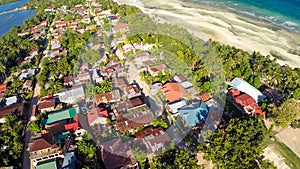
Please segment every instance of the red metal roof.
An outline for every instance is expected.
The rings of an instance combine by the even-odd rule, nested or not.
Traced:
[[[162,86],[160,90],[164,93],[167,98],[169,102],[173,102],[181,99],[187,95],[187,91],[178,83],[174,82],[170,82],[168,83],[163,86]]]
[[[4,83],[5,84],[1,84],[0,87],[0,93],[7,91],[6,90],[6,84]]]

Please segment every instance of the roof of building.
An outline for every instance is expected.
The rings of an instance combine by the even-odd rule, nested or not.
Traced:
[[[51,159],[46,161],[39,162],[36,167],[36,169],[57,169],[56,160],[56,158],[53,158],[55,159]]]
[[[129,98],[138,97],[136,96],[141,96],[142,92],[141,91],[136,84],[132,84],[128,86],[127,86],[125,90],[126,90],[126,94],[127,93]]]
[[[187,94],[186,90],[178,83],[174,82],[169,82],[167,83],[160,88],[160,89],[165,95],[168,101],[171,102],[179,100],[186,96]]]
[[[7,91],[6,90],[6,84],[4,83],[5,84],[1,84],[0,87],[0,93],[3,92]]]
[[[59,93],[59,98],[61,102],[72,102],[78,99],[84,99],[85,97],[85,95],[84,90],[82,85],[81,85],[73,87],[71,90],[70,90],[62,92]]]
[[[51,108],[55,108],[55,99],[50,99],[52,100],[47,100],[43,101],[38,104],[38,110],[41,110]]]
[[[36,151],[50,148],[51,146],[45,139],[41,138],[36,140],[35,140],[31,143],[29,145],[29,150],[30,152],[34,152]]]
[[[8,114],[17,113],[21,115],[24,114],[25,107],[24,103],[18,103],[13,105],[12,105],[1,109],[0,112],[0,118],[4,118],[4,116]]]
[[[187,79],[182,75],[175,75],[173,79],[177,82],[180,82],[178,83],[186,81]]]
[[[120,132],[124,132],[128,131],[132,129],[135,129],[141,126],[148,124],[150,124],[154,118],[154,116],[150,108],[145,104],[131,108],[127,110],[127,113],[121,115],[117,120],[112,123]]]
[[[18,100],[17,96],[13,96],[5,98],[5,102],[6,106],[12,105],[18,102]]]
[[[70,76],[66,76],[62,79],[64,79],[64,83],[69,83],[73,81],[73,76],[71,74]]]
[[[114,105],[117,111],[118,112],[120,113],[125,112],[130,108],[138,106],[143,104],[143,101],[138,97],[136,98],[130,99],[126,101],[120,102],[119,102]]]
[[[122,29],[129,28],[130,25],[125,23],[121,23],[116,25],[112,28],[116,31],[118,31]]]
[[[191,104],[184,107],[178,110],[179,115],[184,119],[189,126],[194,126],[205,120],[207,117],[209,112],[208,107],[204,102],[199,102],[197,103]]]
[[[66,153],[65,152],[64,157],[63,163],[61,169],[74,169],[75,167],[75,163],[76,157],[74,152],[68,152],[70,153]]]
[[[212,98],[211,94],[207,92],[204,92],[199,94],[199,99],[204,102],[205,102],[211,99]]]
[[[176,113],[179,111],[177,110],[185,106],[186,106],[186,101],[185,100],[181,100],[179,101],[173,102],[168,104],[168,107],[171,109],[172,113]]]
[[[27,88],[32,86],[32,80],[26,80],[24,84],[23,83],[23,88]]]
[[[107,169],[112,169],[118,168],[122,166],[132,165],[136,164],[136,161],[132,153],[128,144],[122,142],[121,138],[117,138],[115,139],[104,143],[100,146],[100,150],[102,158],[102,159]]]
[[[252,104],[256,104],[256,102],[252,97],[245,93],[243,94],[242,94],[238,96],[235,97],[235,102],[242,107],[248,106]]]
[[[230,84],[234,87],[240,91],[241,91],[248,94],[249,95],[257,102],[259,102],[264,99],[266,98],[266,96],[262,94],[262,93],[247,82],[240,78],[236,78],[232,80]]]
[[[146,145],[148,154],[151,154],[163,148],[167,143],[171,142],[171,140],[167,132],[166,133],[162,127],[155,128],[151,127],[148,127],[134,134],[136,138],[141,139],[143,139],[143,143]]]
[[[120,101],[121,97],[119,90],[115,89],[116,90],[113,90],[110,92],[99,94],[95,96],[95,100],[96,104],[105,103],[111,102]]]
[[[157,73],[164,70],[167,66],[165,64],[161,64],[159,65],[153,66],[149,68],[151,71]]]
[[[109,118],[108,111],[106,109],[102,108],[92,108],[90,112],[87,114],[88,124],[91,125],[95,123],[96,123],[97,120],[102,117],[105,118]],[[101,123],[100,121],[99,123]]]
[[[69,119],[74,117],[77,113],[77,112],[76,108],[73,107],[71,108],[64,110],[49,114],[48,117],[47,122],[46,120],[46,124],[49,124],[63,120]]]

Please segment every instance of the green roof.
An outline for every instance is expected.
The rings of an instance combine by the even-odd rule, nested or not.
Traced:
[[[77,113],[76,109],[75,108],[71,108],[69,109],[53,113],[48,115],[48,118],[46,124],[49,124],[63,120],[69,119],[74,117]]]
[[[52,159],[50,160],[49,160],[38,163],[36,169],[57,169],[56,163],[56,159]]]

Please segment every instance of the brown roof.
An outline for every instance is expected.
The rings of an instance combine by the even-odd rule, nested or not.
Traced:
[[[35,139],[33,143],[29,144],[29,150],[30,152],[34,152],[40,150],[46,149],[51,147],[51,146],[45,139],[41,138],[41,139],[36,140]]]
[[[64,83],[67,83],[72,82],[73,78],[73,76],[71,75],[69,76],[65,76],[64,79]]]
[[[112,28],[116,31],[122,30],[121,29],[129,28],[130,25],[125,23],[121,23],[117,25]]]
[[[205,102],[211,99],[212,98],[210,94],[211,93],[203,92],[205,93],[200,93],[199,95],[199,99],[204,102]]]
[[[164,64],[160,64],[162,65],[158,65],[150,67],[150,70],[154,72],[159,72],[165,69],[166,67],[166,65]]]
[[[143,142],[146,145],[147,149],[147,153],[150,154],[154,153],[159,148],[161,148],[165,146],[166,144],[171,142],[171,140],[168,134],[169,133],[166,133],[162,127],[155,128],[151,127],[148,127],[144,129],[135,133],[135,137],[141,139],[145,140],[141,142]],[[161,147],[156,146],[158,145],[161,145]],[[147,137],[147,136],[151,136],[152,137]]]
[[[187,91],[178,83],[174,82],[168,82],[167,84],[163,85],[160,89],[165,95],[167,99],[169,102],[173,102],[181,99],[187,95]]]
[[[120,113],[125,112],[130,108],[138,106],[143,104],[143,101],[139,98],[134,98],[132,99],[131,99],[127,101],[120,102],[115,104],[115,107],[117,111],[118,112]]]
[[[154,116],[150,108],[145,104],[139,106],[131,108],[127,110],[127,113],[121,115],[118,120],[114,121],[111,125],[115,125],[116,129],[120,131],[120,132],[124,132],[129,131],[129,130],[138,128],[138,127],[146,125],[151,123],[154,118]]]
[[[40,110],[50,108],[54,108],[55,106],[55,99],[50,99],[52,100],[47,100],[39,103],[38,106],[38,110]]]
[[[127,84],[128,85],[124,78],[117,78],[115,81],[115,86],[118,87],[122,88],[126,88]]]
[[[128,144],[122,142],[121,138],[117,138],[115,139],[104,143],[100,146],[100,150],[102,158],[102,159],[107,169],[114,169],[119,168],[122,166],[132,165],[136,164],[136,161]]]
[[[0,118],[4,118],[4,116],[10,114],[14,113],[18,113],[19,115],[23,115],[25,112],[24,113],[25,109],[25,104],[23,103],[16,103],[18,104],[14,104],[6,107],[0,110]]]
[[[113,102],[117,100],[120,100],[121,98],[119,90],[113,90],[113,91],[105,93],[99,94],[95,96],[95,100],[96,104],[104,103]]]

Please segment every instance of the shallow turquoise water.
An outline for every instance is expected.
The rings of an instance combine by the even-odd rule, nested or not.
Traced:
[[[196,3],[200,3],[209,5],[229,10],[260,20],[266,21],[271,23],[277,26],[282,27],[300,33],[300,0],[232,0],[228,1],[224,0],[188,0]]]

